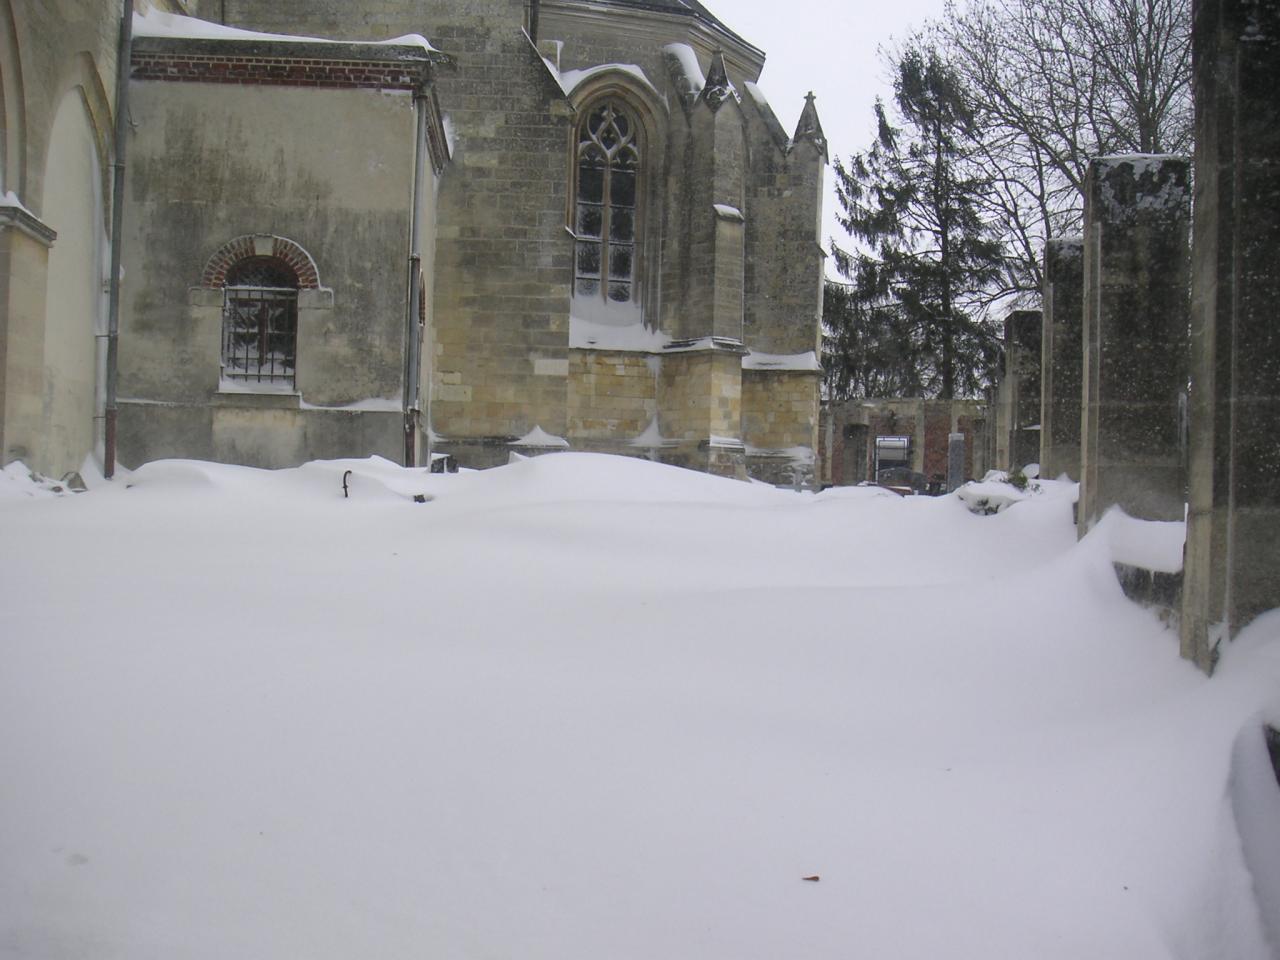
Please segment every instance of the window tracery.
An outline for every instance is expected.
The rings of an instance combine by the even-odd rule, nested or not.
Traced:
[[[598,298],[614,303],[627,303],[636,300],[637,260],[638,182],[640,174],[641,158],[637,124],[632,114],[619,102],[611,98],[590,109],[581,125],[577,141],[577,178],[574,231],[577,241],[575,260],[575,295]]]

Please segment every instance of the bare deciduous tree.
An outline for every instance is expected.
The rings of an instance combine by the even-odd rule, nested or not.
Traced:
[[[1084,177],[1090,157],[1118,153],[1187,153],[1191,148],[1190,11],[1187,0],[969,0],[962,6],[955,5],[925,32],[975,95],[983,137],[976,160],[984,166],[994,187],[987,199],[990,214],[1001,223],[1009,256],[1002,287],[993,296],[1028,294],[1040,289],[1040,253],[1047,238],[1079,231]]]

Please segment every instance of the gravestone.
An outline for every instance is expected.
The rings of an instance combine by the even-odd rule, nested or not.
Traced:
[[[965,463],[966,457],[965,434],[952,432],[948,437],[948,451],[946,492],[951,493],[960,487],[965,481]]]

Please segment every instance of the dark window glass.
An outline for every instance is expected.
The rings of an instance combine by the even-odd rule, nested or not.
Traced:
[[[615,205],[610,209],[610,240],[615,241],[631,242],[634,238],[634,208],[623,207]]]
[[[577,271],[579,276],[596,277],[600,276],[601,260],[601,243],[579,241],[577,248]]]
[[[578,209],[578,216],[577,231],[580,236],[591,237],[600,237],[602,233],[601,229],[602,225],[603,211],[601,205],[580,203]]]
[[[632,274],[633,256],[633,247],[629,245],[619,245],[615,244],[610,246],[609,255],[609,278],[620,280],[629,280]]]
[[[222,352],[222,374],[225,378],[250,383],[293,386],[296,362],[297,316],[297,276],[287,263],[272,257],[251,257],[236,263],[228,272],[224,293]]]
[[[576,295],[603,297],[615,302],[628,302],[634,294],[633,282],[635,273],[639,158],[635,122],[616,101],[606,101],[591,110],[580,129],[578,148],[579,158],[575,231],[579,238],[575,274]]]

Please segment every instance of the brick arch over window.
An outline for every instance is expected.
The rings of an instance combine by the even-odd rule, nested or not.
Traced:
[[[295,242],[283,237],[267,235],[243,235],[224,244],[209,260],[203,274],[201,285],[207,288],[224,288],[228,271],[238,262],[255,256],[269,256],[277,258],[288,264],[298,277],[298,289],[320,289],[320,283],[315,261],[307,251]]]

